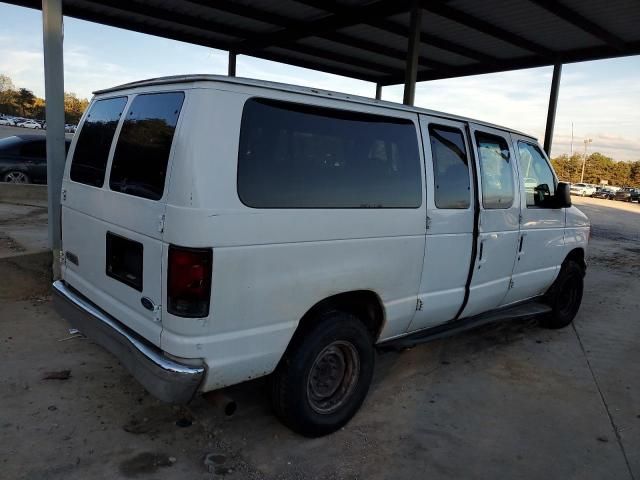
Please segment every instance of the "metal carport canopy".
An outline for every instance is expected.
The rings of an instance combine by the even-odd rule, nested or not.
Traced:
[[[264,0],[260,1],[202,0],[179,1],[157,0],[62,0],[63,14],[69,16],[116,27],[350,77],[385,85],[404,83],[411,10],[416,2],[421,11],[417,59],[417,81],[423,81],[622,56],[640,54],[640,3],[636,0],[449,0],[425,0],[417,2],[409,0]],[[15,0],[8,3],[41,9],[41,0]]]
[[[8,0],[13,4],[43,10],[43,35],[46,97],[49,240],[55,260],[61,249],[60,213],[61,184],[65,162],[63,84],[63,15],[139,32],[229,51],[229,75],[235,75],[237,54],[242,54],[368,81],[376,83],[376,98],[380,98],[382,86],[404,83],[404,104],[413,104],[416,82],[554,65],[545,136],[545,150],[550,153],[562,64],[640,54],[640,0],[340,0],[237,0]],[[58,262],[54,261],[54,278],[60,274]]]

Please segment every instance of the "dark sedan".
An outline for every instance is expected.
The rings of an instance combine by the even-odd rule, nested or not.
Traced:
[[[46,147],[46,140],[44,135],[30,135],[26,134],[8,137],[0,140],[0,181],[12,183],[36,183],[45,184],[47,180]],[[66,138],[66,152],[69,148],[70,140]]]
[[[634,188],[624,188],[616,192],[614,199],[616,200],[630,202],[636,201],[640,201],[640,189]]]
[[[595,193],[591,195],[591,197],[596,198],[600,198],[612,200],[615,196],[615,190],[606,188],[597,188]]]

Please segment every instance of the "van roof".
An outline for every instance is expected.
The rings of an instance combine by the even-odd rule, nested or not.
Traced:
[[[206,82],[225,83],[237,85],[243,85],[273,90],[284,91],[317,97],[338,99],[361,104],[381,106],[392,109],[432,115],[466,122],[470,122],[519,134],[537,140],[534,136],[514,129],[470,118],[433,110],[365,97],[311,87],[299,86],[269,81],[209,74],[192,74],[186,75],[167,76],[136,81],[105,89],[94,91],[94,95],[98,95],[141,87],[161,85]]]

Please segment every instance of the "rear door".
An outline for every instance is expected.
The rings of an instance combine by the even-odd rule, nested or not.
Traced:
[[[409,329],[416,330],[433,326],[454,319],[464,301],[466,281],[468,277],[473,246],[474,223],[474,197],[472,164],[473,160],[464,123],[426,116],[419,116],[425,149],[427,205],[427,222],[425,254],[418,297],[419,305]]]
[[[185,97],[184,92],[166,91],[133,95],[114,95],[108,98],[99,98],[93,102],[80,129],[65,175],[62,194],[63,249],[65,253],[64,278],[70,285],[113,316],[159,346],[161,330],[162,268],[163,250],[162,237],[169,164],[173,148],[173,140]]]
[[[513,150],[509,133],[488,127],[471,124],[472,143],[475,149],[478,173],[480,180],[480,194],[479,235],[475,265],[471,282],[468,302],[462,314],[464,318],[493,309],[501,305],[511,285],[511,279],[519,238],[520,193],[518,187],[516,157]]]

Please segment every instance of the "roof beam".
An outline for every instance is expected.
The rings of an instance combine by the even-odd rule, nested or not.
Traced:
[[[448,51],[470,59],[487,63],[497,62],[497,58],[458,44],[446,40],[427,33],[420,32],[420,43],[432,46],[442,50]],[[406,37],[409,35],[409,29],[397,23],[387,20],[380,20],[368,23],[370,25],[381,30],[401,36]]]
[[[126,8],[132,12],[156,19],[179,24],[180,26],[207,31],[215,30],[216,32],[232,36],[236,38],[248,38],[256,33],[222,24],[218,21],[214,21],[195,16],[167,10],[160,7],[154,9],[131,0],[124,6],[120,0],[102,0],[98,2],[94,0],[86,0],[121,12]],[[399,67],[393,68],[360,58],[348,55],[341,55],[331,51],[300,44],[296,44],[292,51],[345,64],[375,72],[379,72],[379,76],[399,74],[403,70]],[[245,54],[250,53],[240,46],[242,42],[233,42],[222,47],[238,54]],[[251,52],[252,55],[259,56],[255,52]]]
[[[330,52],[324,49],[297,43],[289,49],[286,45],[278,48],[291,51],[293,53],[297,52],[303,54],[334,61],[339,63],[343,63],[368,70],[374,72],[378,72],[382,75],[390,71],[398,73],[402,73],[402,68],[387,67],[374,62],[357,57]]]
[[[293,20],[288,17],[262,9],[229,0],[188,0],[189,3],[195,4],[212,10],[216,10],[261,22],[277,26],[289,26]]]
[[[128,30],[164,38],[170,38],[176,40],[217,49],[229,50],[230,44],[214,39],[210,39],[194,33],[182,32],[161,26],[154,26],[103,13],[89,12],[74,5],[63,5],[63,11],[64,15]],[[386,75],[382,73],[378,75],[363,73],[339,66],[329,66],[312,60],[296,59],[289,58],[285,55],[271,52],[256,52],[255,57],[333,74],[358,79],[375,83]]]
[[[420,43],[433,46],[439,49],[457,54],[473,60],[491,63],[496,60],[496,58],[473,49],[432,35],[421,32],[420,39]],[[395,34],[407,38],[409,34],[408,28],[394,22],[384,19],[380,19],[364,22],[357,22],[369,25],[380,30]],[[344,7],[334,2],[322,0],[295,0],[299,3],[301,3],[336,14],[340,13]],[[428,64],[432,61],[421,55],[418,61],[421,66],[434,67]]]
[[[418,72],[417,82],[484,74],[503,72],[531,68],[550,66],[546,58],[534,55],[512,59],[500,60],[497,64],[489,66],[476,64],[451,67],[445,70],[429,71]],[[557,63],[565,64],[586,61],[590,61],[594,59],[616,58],[633,55],[640,55],[640,41],[629,43],[627,49],[622,53],[607,45],[578,49],[563,53],[558,56]],[[403,76],[381,78],[379,82],[382,86],[401,84],[404,80]]]
[[[621,51],[625,50],[624,42],[620,39],[599,25],[593,22],[577,12],[555,0],[530,0],[535,4],[543,8],[555,16],[559,17],[569,23],[609,45]]]
[[[130,13],[141,15],[154,19],[168,22],[178,24],[182,26],[194,28],[230,36],[238,38],[242,38],[251,32],[216,21],[206,19],[199,17],[135,2],[131,0],[124,2],[117,0],[82,0],[82,3],[87,3],[110,8],[118,11],[123,15]],[[66,4],[63,8],[67,9]]]
[[[365,51],[369,51],[378,55],[387,56],[403,63],[406,61],[406,51],[385,45],[374,43],[344,34],[337,32],[331,34],[323,35],[322,38],[351,46]],[[418,65],[431,69],[443,68],[447,68],[451,65],[422,56],[418,57]],[[403,36],[407,38],[408,33]]]
[[[213,4],[208,0],[188,0],[192,3],[200,5],[214,11],[218,10],[224,12],[243,16],[250,19],[267,23],[281,27],[286,27],[296,20],[295,19],[254,7],[251,7],[226,0],[218,0]],[[361,50],[390,58],[399,62],[404,62],[406,54],[406,52],[389,46],[364,40],[345,33],[337,32],[328,32],[317,36],[331,41],[348,45]],[[447,64],[422,57],[419,60],[419,65],[428,68],[438,68],[450,66]],[[333,13],[337,13],[332,5],[330,11],[325,3],[323,10]],[[306,1],[298,0],[302,3],[307,3]],[[407,36],[406,31],[403,36]]]
[[[421,5],[424,9],[433,13],[500,40],[549,59],[554,57],[554,52],[538,44],[486,21],[479,19],[448,5],[441,1],[423,0]]]
[[[352,6],[346,7],[338,14],[331,14],[306,22],[294,22],[289,26],[274,32],[256,35],[238,44],[238,50],[242,50],[247,54],[273,46],[277,46],[313,36],[317,36],[356,24],[382,18],[402,12],[408,9],[409,2],[405,0],[380,0],[363,6]]]

